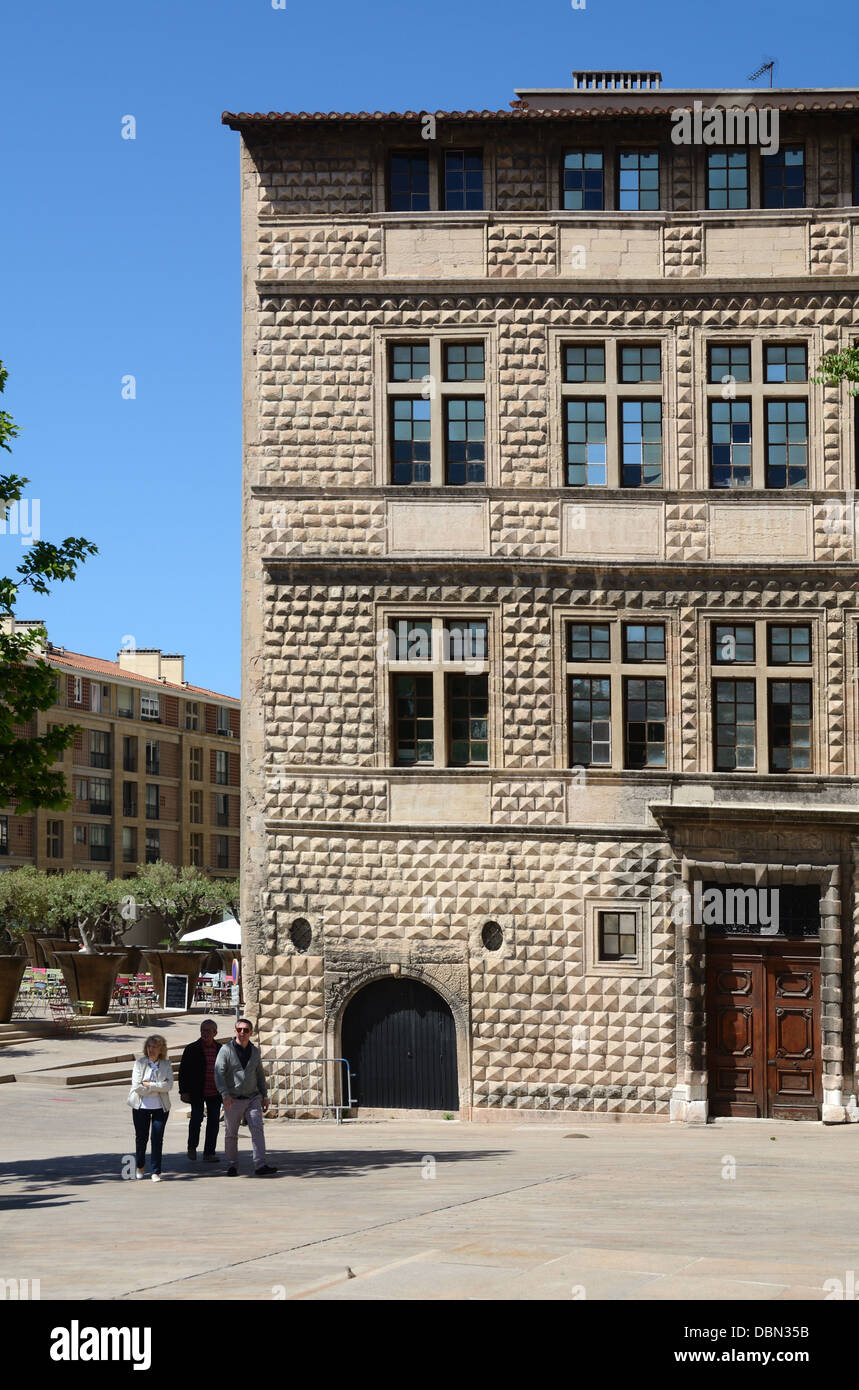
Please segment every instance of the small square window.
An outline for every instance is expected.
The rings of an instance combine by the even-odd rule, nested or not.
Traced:
[[[605,348],[603,344],[568,345],[564,350],[564,382],[571,384],[588,381],[605,382]]]
[[[445,381],[476,380],[485,380],[485,352],[483,343],[451,343],[445,345]]]
[[[765,381],[774,383],[805,382],[807,378],[807,347],[803,344],[766,344],[765,349]]]
[[[415,621],[404,619],[396,619],[391,622],[390,629],[389,651],[390,659],[394,661],[429,661],[432,657],[432,626],[430,621]]]
[[[811,628],[807,625],[788,625],[772,624],[768,626],[769,650],[769,660],[771,665],[809,664],[812,658],[811,649]]]
[[[565,153],[562,172],[562,207],[567,210],[601,210],[604,205],[603,155],[601,151],[576,150]]]
[[[610,661],[610,629],[608,624],[588,623],[570,623],[568,627],[568,661],[574,662],[583,661]]]
[[[443,157],[443,187],[444,207],[448,210],[482,210],[484,206],[483,175],[483,156],[480,150],[447,150]]]
[[[659,344],[653,345],[620,346],[619,378],[623,382],[659,382],[661,378],[661,350]]]
[[[391,381],[401,381],[420,380],[430,374],[429,342],[425,341],[413,343],[390,343],[389,348],[389,376]]]
[[[755,628],[751,625],[726,625],[714,624],[713,629],[713,661],[718,664],[732,664],[755,663]]]
[[[600,911],[599,916],[599,960],[604,961],[636,960],[638,955],[638,928],[637,917],[634,912],[610,911]]]
[[[486,620],[470,620],[464,619],[445,622],[445,648],[444,659],[449,662],[464,661],[486,661],[488,657],[488,626]]]
[[[643,624],[625,623],[623,628],[624,646],[624,660],[630,662],[665,662],[665,625],[661,623],[649,623]]]
[[[749,343],[739,343],[737,344],[711,344],[708,351],[709,363],[708,381],[712,384],[721,384],[727,376],[737,382],[749,382],[751,378],[751,352]]]

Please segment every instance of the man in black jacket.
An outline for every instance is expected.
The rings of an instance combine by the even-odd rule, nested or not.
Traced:
[[[218,1162],[216,1151],[221,1105],[221,1099],[215,1080],[215,1061],[219,1050],[216,1041],[217,1025],[212,1019],[205,1019],[200,1026],[200,1040],[185,1046],[179,1069],[179,1090],[181,1100],[192,1105],[188,1133],[187,1155],[190,1160],[196,1160],[204,1107],[206,1112],[206,1128],[204,1146],[204,1159],[209,1162]]]

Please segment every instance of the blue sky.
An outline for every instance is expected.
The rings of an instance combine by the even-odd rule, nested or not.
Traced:
[[[26,600],[18,615],[45,618],[54,642],[110,658],[125,641],[185,653],[188,680],[234,695],[240,688],[240,284],[238,136],[219,125],[221,110],[503,108],[517,86],[565,86],[573,68],[660,68],[666,86],[735,87],[767,57],[777,58],[776,86],[847,86],[855,82],[856,20],[843,5],[828,23],[806,0],[699,7],[686,0],[587,0],[583,10],[564,0],[367,3],[240,0],[150,0],[143,4],[12,0],[3,19],[4,76],[0,98],[2,301],[0,354],[11,374],[3,402],[23,429],[12,456],[0,457],[0,469],[30,477],[27,496],[39,499],[42,536],[85,535],[100,547],[76,580],[47,600]],[[21,536],[0,535],[1,574],[18,564]],[[121,139],[122,118],[135,116],[136,140]],[[135,377],[136,399],[122,399],[122,381]]]

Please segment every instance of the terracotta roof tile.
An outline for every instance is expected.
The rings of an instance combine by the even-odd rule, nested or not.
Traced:
[[[173,690],[188,695],[198,694],[211,697],[218,700],[228,700],[238,702],[236,697],[222,694],[206,688],[172,682],[130,671],[120,666],[119,662],[113,662],[69,651],[49,648],[45,657],[52,665],[72,670],[108,676],[124,683],[129,682],[149,685],[161,689]]]

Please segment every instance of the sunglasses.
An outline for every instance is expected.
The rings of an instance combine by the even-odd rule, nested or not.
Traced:
[[[239,1027],[234,1031],[241,1033],[250,1033],[251,1029],[244,1027]]]

